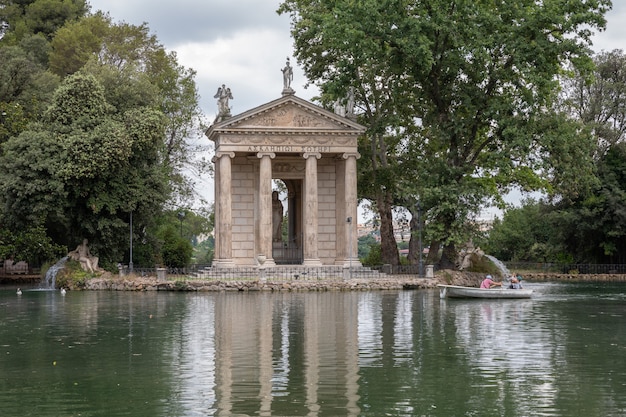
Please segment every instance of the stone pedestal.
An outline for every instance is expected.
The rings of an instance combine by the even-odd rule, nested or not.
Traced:
[[[426,265],[425,268],[425,277],[428,278],[434,278],[434,265]]]

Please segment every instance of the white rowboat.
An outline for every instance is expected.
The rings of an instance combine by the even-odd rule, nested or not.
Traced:
[[[438,287],[440,290],[440,298],[472,298],[495,299],[524,299],[531,298],[533,290],[531,289],[502,289],[500,288],[484,289],[473,287],[469,287],[439,284]]]

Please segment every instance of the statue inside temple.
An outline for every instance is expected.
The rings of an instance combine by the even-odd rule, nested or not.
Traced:
[[[272,196],[272,219],[273,241],[278,242],[282,241],[282,231],[283,211],[283,207],[282,203],[279,198],[279,194],[277,191],[273,191]]]

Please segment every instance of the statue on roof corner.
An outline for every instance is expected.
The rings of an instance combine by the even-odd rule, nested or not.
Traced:
[[[218,116],[231,116],[229,104],[229,99],[233,99],[233,97],[230,88],[226,88],[225,84],[218,88],[216,95],[214,95],[214,98],[217,98],[218,110]]]
[[[294,93],[294,91],[291,87],[291,83],[293,80],[293,69],[290,64],[290,60],[287,56],[286,65],[282,70],[283,76],[283,89],[282,94],[285,95]]]

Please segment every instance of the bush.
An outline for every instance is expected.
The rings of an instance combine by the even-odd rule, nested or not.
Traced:
[[[65,267],[61,269],[57,272],[55,285],[57,288],[80,289],[84,289],[86,285],[87,280],[93,277],[93,274],[83,270],[79,261],[69,259],[65,264]]]
[[[382,254],[381,245],[378,243],[373,243],[369,245],[370,249],[366,257],[361,260],[362,264],[365,266],[376,266],[382,264]]]
[[[503,274],[500,270],[488,257],[484,256],[479,256],[478,254],[474,253],[470,255],[470,267],[466,270],[469,272],[473,272],[493,275],[494,276],[500,276]]]

